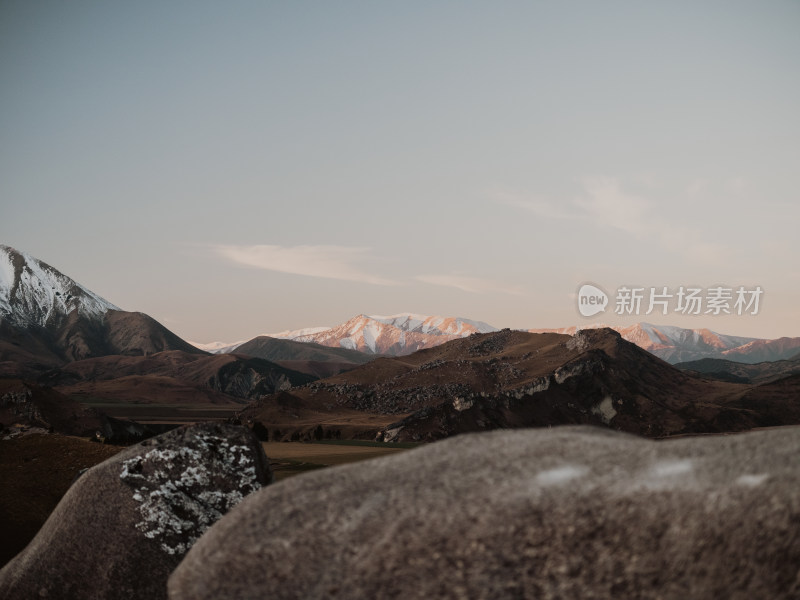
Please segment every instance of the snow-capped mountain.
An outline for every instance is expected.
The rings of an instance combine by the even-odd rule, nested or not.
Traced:
[[[450,340],[468,336],[474,333],[486,333],[498,330],[485,323],[460,318],[403,314],[388,316],[368,316],[362,314],[351,319],[345,323],[327,330],[294,338],[297,341],[311,341],[327,346],[338,346],[354,350],[376,354],[405,355],[421,349],[435,346]]]
[[[487,323],[462,318],[422,315],[410,313],[402,313],[388,316],[373,315],[359,315],[340,325],[333,327],[315,327],[270,334],[261,334],[274,338],[316,343],[330,347],[340,347],[372,354],[406,355],[420,349],[432,347],[450,340],[468,336],[474,333],[487,333],[499,330]],[[229,343],[215,342],[211,344],[196,344],[197,347],[207,351],[222,353],[234,352],[243,342]]]
[[[235,342],[221,342],[217,341],[208,343],[188,342],[195,347],[211,354],[225,354],[230,353],[249,340],[242,340]]]
[[[279,339],[285,339],[296,340],[302,337],[311,336],[331,329],[331,327],[321,326],[323,327],[312,327],[293,330],[287,330],[276,333],[262,334],[262,335]]]
[[[672,326],[653,325],[648,323],[639,323],[629,326],[610,326],[602,324],[595,324],[579,327],[570,327],[558,329],[529,329],[533,333],[542,333],[551,332],[573,335],[578,329],[592,329],[606,327],[616,330],[625,339],[673,364],[705,358],[724,358],[738,362],[753,363],[770,360],[779,360],[788,358],[800,352],[800,338],[782,338],[770,340],[720,334],[704,328],[698,329],[689,329]]]
[[[0,245],[0,319],[8,320],[11,324],[23,327],[31,325],[46,327],[60,324],[71,312],[76,311],[79,317],[96,321],[101,320],[109,310],[120,310],[119,308],[76,282],[49,265],[25,253],[17,251],[7,246]]]
[[[267,337],[286,340],[296,341],[302,337],[329,330],[331,327],[312,327],[296,330],[287,330],[277,333],[266,333],[247,340],[241,340],[234,342],[226,342],[216,341],[207,343],[189,342],[197,348],[213,354],[221,354],[234,353],[241,345],[259,338]]]
[[[51,266],[30,255],[6,246],[0,246],[0,374],[24,375],[62,365],[66,362],[92,357],[117,354],[126,355],[143,355],[166,350],[180,350],[194,354],[201,352],[145,314],[123,311]]]
[[[402,313],[388,316],[372,315],[359,315],[336,327],[315,327],[262,335],[274,338],[316,343],[330,347],[340,347],[372,354],[406,355],[420,349],[433,347],[450,340],[476,333],[488,333],[498,331],[496,327],[483,322],[459,318]],[[556,333],[574,335],[578,330],[608,327],[620,333],[623,338],[673,364],[704,358],[724,358],[739,362],[754,363],[762,361],[787,359],[800,352],[800,338],[782,338],[771,340],[721,334],[707,329],[694,329],[639,323],[628,326],[612,326],[598,323],[585,326],[526,330],[532,333]],[[245,341],[233,343],[218,342],[194,345],[199,348],[214,353],[234,353]]]

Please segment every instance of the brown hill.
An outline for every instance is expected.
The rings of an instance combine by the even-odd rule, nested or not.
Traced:
[[[264,336],[259,336],[235,348],[235,354],[261,358],[277,363],[287,368],[309,374],[317,378],[325,378],[349,370],[374,359],[375,355],[339,347],[330,347],[312,342],[301,342]]]
[[[150,317],[142,313],[108,310],[101,319],[84,319],[77,311],[73,311],[55,326],[46,328],[34,324],[25,327],[13,326],[9,321],[0,321],[0,374],[9,376],[32,375],[78,360],[109,355],[143,356],[169,350],[179,350],[188,354],[203,355],[207,354],[183,340]]]
[[[741,430],[770,425],[800,423],[800,405],[787,401],[761,405],[754,386],[715,381],[684,373],[629,342],[610,329],[580,331],[575,337],[553,333],[537,334],[506,330],[457,340],[404,357],[381,358],[356,369],[283,394],[262,399],[241,415],[281,434],[308,435],[310,427],[341,430],[343,435],[377,436],[385,440],[410,441],[433,440],[463,432],[516,427],[567,424],[596,424],[651,437]]]
[[[247,400],[312,381],[314,377],[279,366],[263,359],[229,355],[208,355],[173,350],[145,356],[127,356],[115,355],[87,359],[70,363],[47,373],[40,378],[40,382],[54,387],[65,394],[77,397],[87,397],[115,402],[151,404],[165,403],[174,404],[241,404]]]
[[[726,381],[731,381],[743,383],[766,383],[780,379],[793,374],[800,373],[800,355],[786,360],[766,361],[758,363],[744,363],[721,359],[710,358],[675,364],[676,368],[701,374],[706,377]]]

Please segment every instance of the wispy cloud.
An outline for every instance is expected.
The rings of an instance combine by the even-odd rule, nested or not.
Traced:
[[[520,195],[507,192],[500,192],[498,191],[491,194],[492,199],[501,204],[521,209],[529,212],[541,217],[555,219],[580,219],[585,216],[577,212],[570,206],[564,208],[555,203],[549,202],[540,198],[531,198]]]
[[[422,282],[435,285],[455,288],[470,293],[499,293],[516,295],[520,295],[524,292],[519,287],[513,286],[509,286],[491,280],[475,277],[455,275],[430,274],[428,275],[418,275],[415,279]]]
[[[583,181],[584,194],[575,201],[575,205],[580,209],[595,223],[619,229],[637,237],[646,236],[653,224],[652,214],[649,214],[651,206],[649,202],[637,196],[624,192],[617,179],[606,177],[599,178],[588,178]]]
[[[616,177],[587,177],[582,180],[582,193],[572,200],[559,203],[540,199],[527,199],[521,196],[507,193],[495,193],[491,195],[494,201],[531,212],[542,218],[562,220],[582,221],[597,226],[619,230],[639,240],[650,240],[668,252],[685,255],[689,259],[708,264],[722,263],[730,253],[730,248],[725,244],[713,242],[708,239],[707,232],[689,227],[664,217],[658,211],[658,205],[652,201],[627,191]],[[689,187],[687,194],[690,198],[702,192],[706,184],[705,180],[698,180]]]
[[[238,265],[253,268],[315,277],[382,285],[397,285],[397,282],[370,274],[360,265],[370,258],[370,248],[327,245],[282,246],[276,245],[215,245],[211,248],[218,255]]]
[[[669,220],[658,214],[655,203],[625,191],[617,178],[589,178],[583,181],[585,194],[576,201],[576,205],[586,212],[595,223],[621,230],[640,240],[652,240],[668,252],[684,255],[688,259],[710,265],[722,263],[729,254],[729,248],[724,244],[717,243],[709,240],[706,233]]]

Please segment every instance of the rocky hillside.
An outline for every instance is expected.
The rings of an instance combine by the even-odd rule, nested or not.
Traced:
[[[123,444],[141,440],[165,431],[169,426],[149,424],[145,425],[128,420],[114,418],[94,408],[88,408],[73,399],[53,389],[28,381],[13,379],[0,379],[0,437],[11,437],[36,431],[43,433],[56,433],[75,436],[88,437],[101,441]]]
[[[705,379],[682,372],[624,339],[610,329],[584,330],[575,335],[537,334],[508,330],[461,339],[403,357],[378,359],[357,369],[275,396],[266,397],[244,411],[241,418],[280,430],[283,435],[294,429],[317,425],[384,440],[428,441],[470,431],[565,424],[594,424],[653,437],[690,433],[745,430],[757,426],[800,423],[800,407],[788,397],[761,402],[757,391],[741,400],[751,387]]]

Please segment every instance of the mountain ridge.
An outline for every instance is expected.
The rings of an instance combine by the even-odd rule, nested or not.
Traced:
[[[309,382],[318,378],[261,358],[235,354],[216,356],[196,348],[144,313],[123,311],[53,267],[28,254],[0,245],[0,377],[23,378],[52,388],[81,404],[103,406],[106,413],[137,416],[149,414],[142,406],[160,404],[159,413],[165,417],[190,419],[209,414],[207,407],[215,404],[217,419],[224,409],[228,415],[249,399]]]
[[[0,246],[0,374],[13,375],[30,375],[74,361],[92,357],[118,354],[125,355],[143,355],[168,350],[179,350],[192,354],[205,354],[144,313],[125,311],[86,288],[55,268],[26,253],[18,251],[8,246]]]
[[[360,314],[334,327],[314,327],[258,336],[350,349],[371,354],[401,356],[475,333],[492,333],[500,330],[486,323],[460,317],[429,316],[412,313],[401,313],[389,316]],[[556,333],[572,335],[579,331],[607,327],[620,333],[624,339],[673,364],[706,358],[720,358],[745,363],[756,363],[768,360],[785,360],[800,352],[800,337],[769,339],[721,334],[706,328],[692,329],[641,322],[625,326],[610,326],[602,324],[556,328],[519,329],[532,333]],[[218,342],[207,344],[194,344],[199,348],[216,353],[231,353],[250,340],[232,343]]]
[[[585,329],[572,336],[554,333],[536,334],[508,329],[454,340],[401,357],[382,357],[344,373],[261,399],[240,413],[243,421],[261,424],[261,431],[273,426],[272,436],[280,438],[309,436],[317,429],[358,437],[374,437],[382,441],[431,441],[460,433],[504,428],[580,424],[605,426],[649,437],[742,430],[762,426],[800,422],[800,408],[785,400],[797,384],[791,381],[767,396],[748,385],[716,381],[681,371],[625,339],[612,329]]]
[[[122,310],[48,264],[26,253],[4,245],[0,245],[0,318],[7,319],[15,325],[24,326],[35,324],[44,327],[58,324],[53,322],[65,317],[75,310],[83,318],[95,319],[104,315],[109,310]]]
[[[208,344],[194,343],[198,348],[215,353],[236,353],[241,346],[258,338],[268,337],[306,343],[313,343],[323,346],[353,350],[372,355],[406,355],[423,348],[432,347],[444,342],[476,333],[487,333],[498,329],[484,322],[458,317],[432,316],[411,313],[400,313],[388,316],[360,314],[341,324],[331,327],[313,327],[260,335],[249,340],[230,343],[214,342]]]

